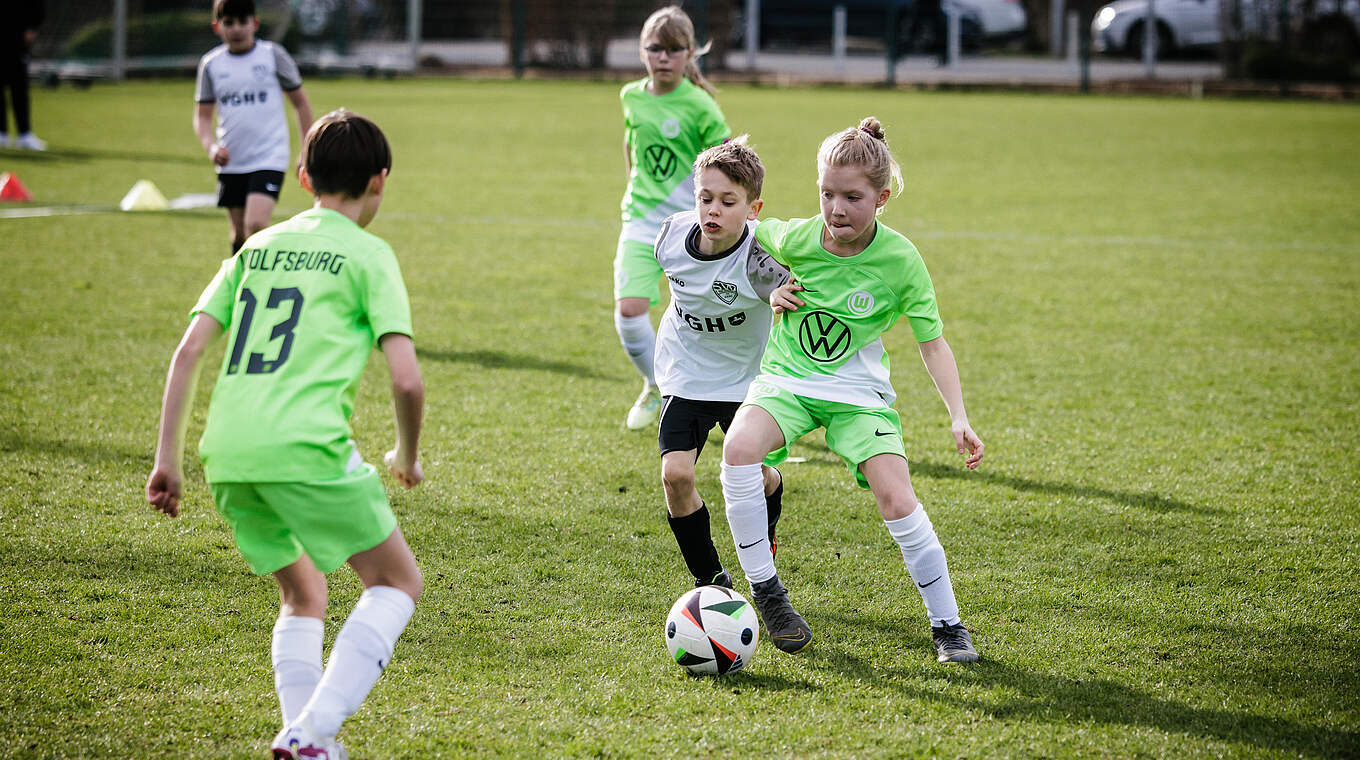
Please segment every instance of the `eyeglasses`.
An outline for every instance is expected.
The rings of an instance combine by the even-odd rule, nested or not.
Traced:
[[[688,47],[681,45],[664,46],[659,44],[649,44],[643,48],[647,53],[655,55],[666,52],[672,55],[677,55],[689,49]]]

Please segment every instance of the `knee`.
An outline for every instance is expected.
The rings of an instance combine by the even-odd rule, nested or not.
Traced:
[[[667,492],[673,494],[680,494],[687,493],[694,488],[695,476],[694,471],[684,466],[668,462],[662,462],[662,477],[663,485]]]
[[[631,318],[646,315],[649,309],[649,302],[645,299],[638,298],[622,299],[617,302],[617,314],[622,317],[627,318]]]
[[[762,452],[754,442],[742,436],[730,436],[724,441],[723,450],[723,460],[726,465],[737,466],[761,463],[768,452]]]
[[[913,493],[908,492],[895,492],[884,496],[877,499],[881,515],[886,520],[895,520],[908,516],[918,508],[919,504]]]
[[[328,601],[328,593],[323,579],[320,584],[311,583],[281,588],[281,613],[286,616],[296,616],[324,618]]]

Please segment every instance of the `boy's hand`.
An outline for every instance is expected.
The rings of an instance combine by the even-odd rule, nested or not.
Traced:
[[[397,449],[393,449],[386,453],[384,460],[394,478],[407,489],[413,488],[423,481],[423,471],[419,462],[412,458],[408,457]]]
[[[786,311],[796,311],[805,304],[803,300],[795,296],[794,293],[804,291],[803,287],[794,280],[790,280],[773,291],[770,296],[770,304],[775,315],[779,315]]]
[[[966,420],[955,422],[951,426],[957,449],[960,454],[966,456],[965,465],[970,470],[978,467],[983,457],[985,446]]]
[[[179,472],[165,466],[157,466],[153,471],[150,476],[145,489],[147,501],[158,510],[172,517],[177,517],[179,512],[179,505],[182,494],[182,476]]]
[[[230,155],[227,148],[217,143],[213,143],[210,147],[209,152],[209,157],[215,165],[222,166],[226,166],[230,160]]]

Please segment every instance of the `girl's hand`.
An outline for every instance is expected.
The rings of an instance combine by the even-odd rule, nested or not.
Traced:
[[[414,488],[423,480],[423,471],[421,465],[413,457],[409,457],[395,448],[386,453],[384,460],[394,478],[407,489]]]
[[[985,446],[966,420],[952,423],[951,427],[959,454],[966,456],[965,465],[970,470],[977,469],[983,457]]]
[[[179,510],[179,505],[182,494],[182,474],[175,469],[158,465],[153,471],[150,476],[145,489],[147,501],[158,510],[172,517],[177,517]]]
[[[769,301],[774,314],[778,316],[785,311],[796,311],[805,304],[803,300],[795,296],[794,293],[804,291],[803,287],[794,280],[790,279],[789,281],[777,288],[771,293]]]

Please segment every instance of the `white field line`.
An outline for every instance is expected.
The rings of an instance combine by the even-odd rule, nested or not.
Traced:
[[[1168,247],[1191,249],[1230,248],[1252,250],[1281,250],[1360,254],[1360,244],[1305,244],[1294,241],[1278,241],[1219,239],[1195,239],[1160,236],[1113,235],[1053,235],[965,230],[917,230],[907,237],[920,240],[976,240],[990,242],[1011,243],[1109,246]],[[617,220],[587,217],[515,216],[508,215],[460,216],[419,212],[390,212],[382,215],[384,219],[441,223],[453,225],[526,226],[545,226],[563,228],[599,228],[617,224]],[[119,212],[118,206],[110,205],[72,205],[0,207],[0,219],[42,217]],[[279,208],[275,216],[290,216],[302,210]]]

